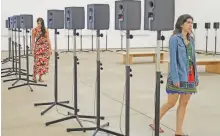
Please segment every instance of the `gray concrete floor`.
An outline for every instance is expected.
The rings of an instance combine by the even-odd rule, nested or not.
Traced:
[[[13,82],[2,83],[2,92],[2,136],[51,136],[91,136],[93,132],[89,132],[85,133],[81,132],[75,132],[67,133],[65,128],[76,128],[80,126],[75,120],[71,120],[45,127],[45,122],[65,117],[69,110],[58,106],[52,109],[43,116],[39,113],[47,107],[34,107],[33,103],[42,102],[54,101],[54,57],[52,57],[50,61],[50,72],[44,77],[45,83],[47,83],[49,87],[44,87],[32,86],[35,92],[30,92],[30,90],[27,86],[9,90],[6,88],[10,87]],[[220,75],[207,73],[203,73],[204,67],[199,67],[200,86],[198,87],[199,93],[195,95],[193,95],[189,104],[184,124],[184,131],[191,136],[219,136],[220,134],[219,126],[220,120]],[[152,136],[152,131],[148,126],[152,121],[154,114],[155,73],[155,64],[151,63],[152,59],[150,58],[135,58],[134,61],[139,63],[131,65],[133,76],[131,79],[131,124],[130,130],[132,136]],[[125,70],[124,65],[121,64],[122,60],[122,57],[114,52],[105,52],[100,54],[104,69],[101,73],[101,114],[107,118],[102,123],[110,122],[110,126],[107,128],[113,131],[120,132],[120,125],[122,130],[124,133],[124,106],[122,115],[120,115],[125,87]],[[80,65],[78,67],[78,101],[80,112],[81,114],[90,115],[94,115],[95,84],[96,76],[96,52],[91,53],[78,53]],[[59,100],[70,100],[70,105],[73,105],[73,53],[64,54],[60,54],[58,73],[58,82]],[[160,135],[162,136],[174,136],[176,107],[167,113],[161,122],[162,126],[166,133]],[[165,84],[161,85],[161,105],[167,100],[167,95],[165,92]],[[167,64],[161,64],[161,69],[166,83],[167,76]],[[87,121],[83,121],[83,126],[94,126],[94,124]],[[25,68],[25,59],[22,57],[22,68]],[[2,58],[7,56],[7,52],[2,52]],[[34,59],[30,56],[30,65],[31,67]],[[11,64],[10,63],[2,65],[3,69]],[[96,136],[106,136],[106,134],[100,133]],[[5,79],[15,78],[13,76],[4,78]],[[16,84],[22,84],[21,80]],[[208,56],[198,56],[199,58]],[[29,68],[32,72],[32,67]],[[120,123],[120,116],[121,118],[121,126]]]

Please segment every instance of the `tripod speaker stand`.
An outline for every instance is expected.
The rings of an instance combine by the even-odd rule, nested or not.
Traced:
[[[67,132],[76,131],[89,131],[96,130],[94,134],[92,135],[94,136],[100,131],[104,132],[118,136],[124,136],[121,134],[119,134],[115,132],[104,129],[104,127],[109,126],[109,123],[107,123],[101,126],[100,124],[100,120],[102,117],[100,115],[100,70],[104,69],[100,66],[102,66],[102,63],[100,61],[100,38],[102,34],[100,34],[100,30],[97,30],[96,36],[97,40],[96,39],[97,49],[97,72],[96,89],[97,89],[96,92],[96,104],[97,112],[96,110],[97,115],[96,119],[97,119],[96,123],[96,127],[80,128],[69,128],[68,127]]]
[[[214,55],[220,55],[220,53],[217,53],[217,38],[219,26],[219,22],[214,22],[213,27],[215,30],[215,50]]]
[[[59,55],[57,49],[57,36],[59,33],[57,30],[57,29],[54,30],[55,46],[55,70],[54,77],[55,75],[54,80],[54,94],[55,98],[54,102],[41,103],[37,103],[33,105],[36,106],[41,106],[50,105],[47,109],[42,112],[41,111],[41,115],[43,115],[48,111],[55,106],[58,106],[56,105],[60,106],[74,110],[74,108],[63,104],[65,103],[69,103],[69,101],[62,101],[58,102],[58,63]]]
[[[26,49],[27,51],[26,45],[27,43],[25,39],[28,38],[25,34],[26,32],[27,34],[27,30],[24,29],[23,32],[23,55],[20,56],[24,58],[26,57]]]
[[[77,84],[78,86],[77,73],[77,66],[79,63],[76,52],[76,36],[78,36],[77,31],[76,33],[76,29],[74,29],[73,31],[74,51],[74,58],[73,56],[74,64],[74,108],[77,109],[78,109],[78,88]],[[52,124],[68,120],[72,119],[76,119],[76,120],[79,124],[82,129],[84,129],[82,124],[80,120],[80,118],[96,119],[96,117],[94,116],[84,115],[80,115],[78,114],[78,110],[74,110],[74,114],[71,113],[67,113],[70,115],[71,115],[71,116],[56,120],[55,121],[47,122],[46,125],[47,126],[51,124]],[[104,117],[100,117],[100,119],[104,119]],[[84,133],[86,130],[85,128]]]
[[[91,34],[92,32],[91,37],[91,50],[88,51],[93,51],[91,52],[95,51],[94,48],[94,39],[93,30],[91,30]]]
[[[13,29],[11,29],[11,36],[9,33],[9,40],[8,38],[9,45],[8,43],[9,47],[9,57],[8,58],[9,60],[12,59],[12,67],[10,68],[5,68],[1,69],[1,74],[6,73],[8,73],[7,76],[9,75],[9,77],[12,72],[13,70],[14,72],[14,48],[13,33]],[[2,63],[2,64],[6,63],[7,60],[3,60]],[[6,77],[6,75],[2,76],[0,77]],[[12,52],[12,57],[11,55]]]
[[[155,98],[155,123],[154,121],[155,127],[155,136],[159,136],[160,124],[160,84],[161,84],[164,82],[160,79],[164,77],[161,75],[160,66],[160,49],[161,35],[161,31],[157,31],[157,41],[156,56],[157,60],[156,58],[156,83]]]
[[[123,31],[121,31],[121,36],[120,34],[121,38],[121,47],[118,51],[117,49],[116,52],[125,51],[127,51],[123,49],[123,39],[124,35],[123,37]]]
[[[89,50],[83,50],[82,47],[83,42],[82,44],[83,38],[82,40],[83,37],[82,30],[81,28],[80,41],[80,51],[78,52],[89,52]]]
[[[18,29],[18,43],[16,42],[17,40],[16,31],[17,31],[15,28],[14,32],[15,30],[15,41],[12,42],[12,68],[9,72],[8,70],[9,73],[5,75],[4,75],[0,77],[5,77],[13,75],[19,75],[19,77],[20,79],[21,77],[21,75],[25,75],[27,74],[21,71],[27,71],[23,69],[21,69],[20,60],[21,62],[20,56],[17,56],[17,49],[18,45],[19,47],[20,48],[20,29]],[[3,80],[3,82],[13,81],[18,79],[18,78],[14,78],[14,79]],[[19,57],[18,62],[17,61],[17,57]],[[19,63],[19,67],[18,69],[18,64],[16,63]],[[19,50],[20,52],[20,49],[19,48]]]
[[[163,45],[165,38],[166,37],[162,35],[161,37],[162,43],[162,47],[161,51],[163,51],[167,52],[167,50],[164,50],[164,43]]]
[[[15,88],[21,87],[24,86],[28,86],[30,89],[32,93],[33,91],[33,87],[32,89],[31,85],[38,86],[43,86],[47,87],[47,85],[45,84],[29,83],[32,82],[36,82],[34,81],[29,79],[29,61],[28,48],[29,50],[28,43],[28,34],[29,32],[26,28],[26,54],[25,52],[26,58],[26,67],[27,71],[26,78],[27,79],[21,78],[21,74],[19,72],[19,77],[16,82],[12,85],[12,87],[7,88],[10,89],[8,90]],[[16,86],[14,86],[19,80],[20,80],[26,81],[27,82]],[[19,47],[19,70],[20,68],[21,62],[20,58],[21,60],[20,52],[21,52]]]
[[[106,42],[105,43],[106,47],[104,51],[103,49],[102,52],[109,51],[109,52],[113,52],[113,51],[108,49],[108,34],[106,29],[106,38],[105,36]]]
[[[12,40],[11,36],[10,32],[11,33],[9,29],[8,32],[8,57],[2,60],[1,63],[4,64],[10,61],[11,61],[11,44]],[[5,69],[1,69],[1,71],[4,70],[11,69],[9,68],[3,68]]]
[[[208,36],[209,32],[208,34],[210,27],[210,23],[205,23],[206,35],[206,49],[205,53],[206,55],[210,55],[210,53],[208,53]]]
[[[68,28],[68,33],[67,38],[68,46],[67,51],[63,51],[60,53],[65,53],[72,52],[74,51],[70,51],[69,47],[70,41],[69,29]]]

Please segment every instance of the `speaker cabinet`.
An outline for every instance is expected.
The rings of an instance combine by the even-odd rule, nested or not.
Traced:
[[[14,28],[14,22],[13,17],[9,17],[9,27],[10,29]]]
[[[115,29],[118,30],[140,30],[141,26],[141,1],[129,1],[124,0],[120,1],[115,1]]]
[[[175,11],[175,0],[145,0],[144,3],[145,8],[144,11],[144,28],[145,30],[162,31],[167,31],[172,30],[174,29]]]
[[[210,24],[212,23],[205,23],[205,29],[210,29]]]
[[[13,28],[21,28],[20,19],[20,15],[17,15],[13,16],[13,26],[14,24]]]
[[[107,4],[91,4],[87,5],[87,27],[88,29],[97,30],[104,30],[109,29],[110,13],[109,5]]]
[[[5,20],[5,26],[6,28],[10,28],[9,25],[9,23],[10,25],[9,20]]]
[[[197,29],[197,23],[193,23],[193,29]]]
[[[213,27],[215,29],[219,29],[219,22],[214,22]]]
[[[64,29],[64,10],[48,10],[47,13],[47,23],[48,29]]]
[[[21,28],[28,29],[34,28],[33,27],[33,15],[23,14],[20,15]]]
[[[65,29],[84,29],[85,27],[85,12],[84,7],[66,7],[65,10]]]

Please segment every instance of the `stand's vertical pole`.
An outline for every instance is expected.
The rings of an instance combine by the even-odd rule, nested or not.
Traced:
[[[13,37],[13,33],[14,29],[12,27],[12,70],[14,71],[15,70],[14,67],[15,67],[14,64],[15,63],[14,58],[14,54],[15,42]]]
[[[8,60],[10,60],[11,56],[11,40],[12,42],[11,37],[10,29],[8,29],[8,53],[9,57],[8,55]]]
[[[68,42],[68,52],[69,50],[69,46],[70,40],[69,36],[70,38],[69,33],[69,28],[68,30],[68,34],[67,38]]]
[[[30,31],[30,53],[32,56],[32,39],[31,35],[33,34],[31,34],[32,32],[31,28]]]
[[[24,52],[24,56],[26,54],[25,47],[26,49],[25,38],[25,28],[23,31],[23,45],[24,51],[23,49]]]
[[[215,29],[215,51],[214,55],[218,54],[217,53],[217,29]]]
[[[58,71],[58,55],[59,55],[57,51],[57,36],[58,32],[56,28],[54,31],[55,31],[54,35],[55,45],[55,54],[54,52],[55,56],[55,69],[54,73],[55,71],[54,76],[54,84],[55,94],[54,92],[55,96],[55,103],[59,102],[58,101],[58,80],[57,82],[58,78],[58,73],[57,75]]]
[[[194,44],[197,45],[196,36],[196,29],[194,29],[193,38],[194,36]]]
[[[157,60],[156,58],[156,85],[155,98],[156,96],[155,103],[155,136],[159,136],[160,120],[160,82],[161,84],[160,80],[161,76],[160,67],[160,52],[161,36],[161,31],[157,31],[157,41],[156,56]]]
[[[17,74],[17,37],[16,33],[17,29],[15,27],[15,66],[16,76]]]
[[[125,136],[129,136],[130,134],[130,71],[131,73],[130,64],[130,59],[129,55],[130,51],[130,31],[128,30],[126,30],[126,64],[125,68],[126,72],[126,86],[125,101],[125,106],[126,104],[125,109]]]
[[[76,38],[77,32],[76,34],[76,29],[74,29],[73,32],[73,36],[74,40],[73,38],[74,44],[74,60],[73,58],[74,62],[74,108],[77,110],[74,110],[74,115],[77,115],[77,111],[78,107],[76,106],[78,106],[77,101],[78,103],[77,94],[78,96],[77,91],[78,88],[77,83],[77,75],[78,77],[77,72],[77,62],[78,60],[76,52]]]
[[[106,51],[107,49],[108,44],[108,40],[107,29],[106,31]]]
[[[26,68],[27,72],[27,78],[26,76],[27,80],[28,85],[29,83],[29,58],[28,54],[29,56],[28,51],[29,50],[28,43],[28,32],[29,32],[27,28],[26,31],[26,66],[27,70]]]
[[[21,31],[19,27],[18,29],[18,56],[19,70],[19,79],[21,79],[21,50],[20,37],[20,33]]]
[[[121,30],[121,50],[123,50],[123,32]]]
[[[92,39],[91,43],[92,41],[92,52],[93,50],[93,36],[94,38],[93,34],[93,30],[91,31],[92,33],[91,41]]]
[[[97,83],[96,87],[97,91],[96,89],[96,94],[97,96],[96,95],[97,101],[97,114],[96,112],[97,116],[97,127],[99,130],[100,126],[100,64],[101,66],[100,57],[100,30],[97,30],[96,33],[96,40],[97,56],[97,80],[96,85]]]
[[[208,28],[206,31],[206,53],[208,53]]]
[[[83,51],[82,46],[82,30],[81,28],[80,39],[80,47],[81,53]]]

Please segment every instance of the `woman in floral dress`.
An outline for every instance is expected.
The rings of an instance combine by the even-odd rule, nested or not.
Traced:
[[[32,45],[34,61],[33,72],[33,80],[36,81],[36,75],[39,75],[39,82],[43,82],[42,77],[44,75],[48,72],[49,66],[49,61],[51,53],[51,43],[49,37],[49,31],[45,28],[44,21],[42,18],[38,18],[37,21],[37,27],[32,30]]]

